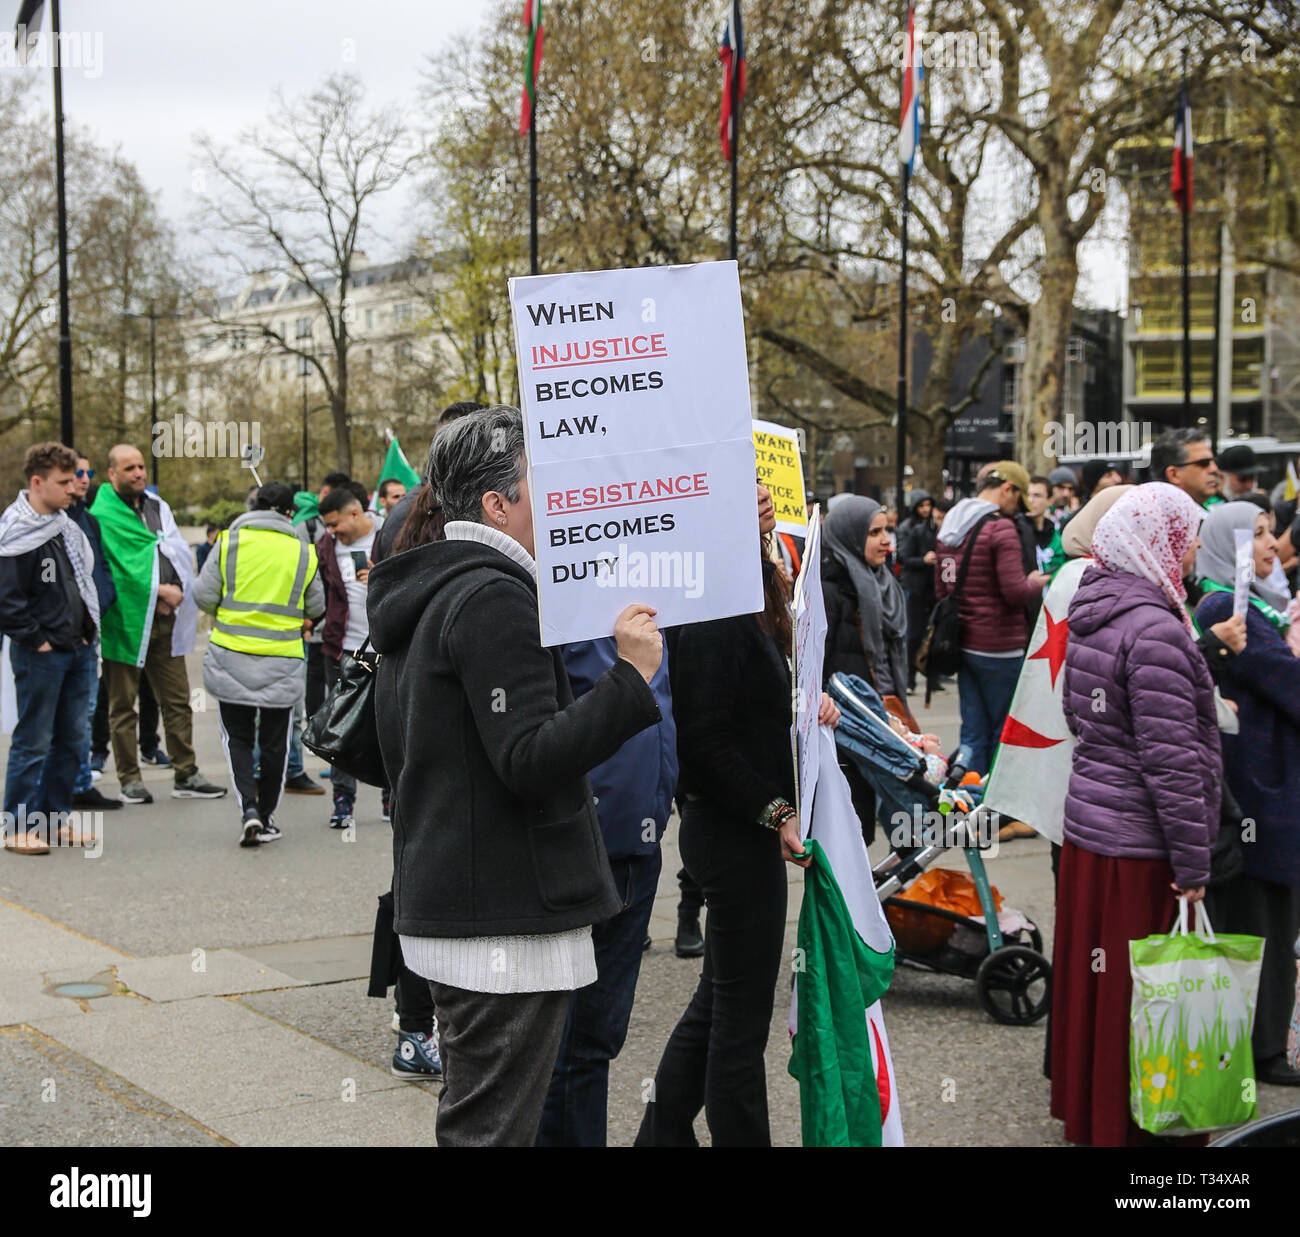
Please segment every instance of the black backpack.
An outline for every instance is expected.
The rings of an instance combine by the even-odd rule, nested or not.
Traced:
[[[933,684],[941,677],[952,675],[958,671],[961,659],[962,629],[957,600],[965,582],[976,539],[984,524],[1000,513],[993,511],[980,518],[972,529],[967,538],[957,579],[952,592],[937,602],[931,613],[924,638],[917,655],[917,667],[927,678],[926,702],[928,706]]]

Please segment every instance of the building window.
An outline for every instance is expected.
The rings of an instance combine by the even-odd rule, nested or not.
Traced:
[[[287,357],[282,357],[280,363],[280,375],[282,379],[288,375],[288,361]]]
[[[312,322],[310,317],[300,317],[296,323],[296,335],[298,339],[310,338],[312,334]]]
[[[368,307],[365,311],[365,329],[368,331],[372,331],[374,326],[374,310]]]
[[[395,305],[394,310],[395,321],[399,324],[406,324],[411,320],[412,314],[412,307],[410,303],[404,302],[400,302]]]
[[[242,351],[246,349],[246,339],[242,333],[233,333],[230,337],[230,346],[232,351]]]

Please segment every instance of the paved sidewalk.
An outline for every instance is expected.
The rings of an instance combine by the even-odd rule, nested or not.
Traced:
[[[0,854],[0,1141],[7,1145],[433,1145],[437,1088],[392,1077],[391,1003],[365,997],[375,900],[391,876],[391,833],[380,817],[379,791],[362,788],[354,839],[327,828],[329,797],[287,797],[277,817],[284,840],[252,851],[239,849],[234,801],[172,800],[169,770],[144,774],[157,802],[104,814],[102,855],[60,850],[43,859]],[[1044,1028],[999,1027],[979,1008],[972,983],[900,969],[885,1002],[908,1143],[915,1145],[1060,1145],[1059,1126],[1047,1116],[1047,1085],[1041,1074]],[[636,1133],[648,1078],[699,976],[700,964],[673,955],[678,858],[674,821],[665,840],[665,863],[627,1044],[611,1071],[610,1143],[628,1145]],[[1005,899],[1041,925],[1050,953],[1052,892],[1047,844],[1038,839],[1007,844],[987,866]],[[779,993],[767,1052],[773,1141],[799,1143],[798,1091],[788,1072],[787,1001]],[[214,711],[194,714],[200,768],[211,779],[228,785]],[[955,747],[958,729],[956,691],[948,691],[919,720]],[[792,947],[803,877],[791,867],[788,944]],[[56,995],[59,984],[97,983],[106,994],[88,999]],[[1261,1089],[1261,1112],[1282,1111],[1290,1098],[1280,1088]],[[190,660],[191,684],[201,684],[198,654]],[[115,795],[111,766],[100,789]]]

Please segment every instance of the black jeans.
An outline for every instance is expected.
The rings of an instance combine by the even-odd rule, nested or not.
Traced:
[[[139,684],[138,705],[140,751],[152,753],[159,749],[159,708],[146,675],[141,675]],[[92,722],[91,751],[103,760],[107,757],[110,745],[110,733],[108,717],[108,689],[105,677],[98,678],[98,697]]]
[[[326,694],[325,661],[322,643],[305,643],[306,657],[306,675],[305,704],[306,714],[308,718],[318,710],[323,702]]]
[[[704,966],[699,985],[670,1038],[656,1074],[653,1093],[636,1140],[637,1145],[695,1146],[692,1122],[703,1107],[714,1146],[770,1146],[764,1053],[772,1020],[775,989],[781,973],[787,902],[787,876],[776,831],[723,814],[705,800],[690,799],[683,805],[679,844],[686,867],[702,889],[707,907]]]
[[[679,919],[698,919],[704,903],[703,893],[684,865],[678,872],[676,878],[679,886],[680,896],[677,910]]]
[[[245,820],[255,816],[264,823],[268,822],[278,805],[283,790],[288,750],[288,731],[293,708],[263,708],[220,701],[219,706],[219,721],[241,818]],[[260,776],[254,777],[254,745],[260,746]]]

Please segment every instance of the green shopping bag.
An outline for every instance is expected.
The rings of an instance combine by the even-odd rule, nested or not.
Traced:
[[[1230,1127],[1252,1120],[1257,1112],[1251,1039],[1263,945],[1262,937],[1214,934],[1202,903],[1196,903],[1196,930],[1189,935],[1186,898],[1179,898],[1179,920],[1172,932],[1130,942],[1131,981],[1130,1092],[1132,1119],[1142,1129],[1155,1135],[1175,1135]]]

